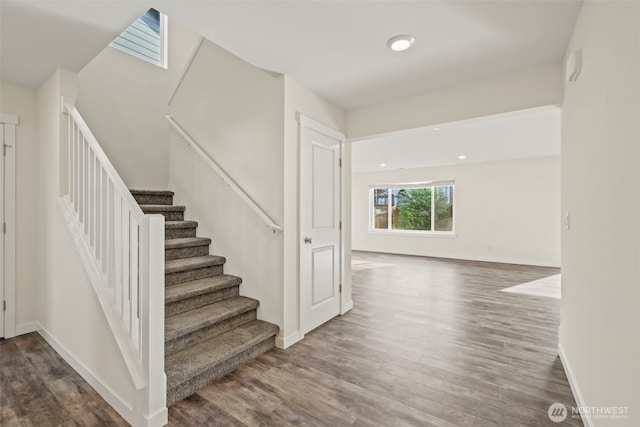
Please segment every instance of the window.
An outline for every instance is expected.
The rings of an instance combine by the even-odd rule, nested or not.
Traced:
[[[397,184],[381,186],[375,186],[370,190],[371,210],[372,219],[370,227],[374,230],[386,230],[416,232],[435,234],[452,234],[454,230],[454,181],[444,181],[446,182],[428,183]]]
[[[112,42],[110,46],[156,65],[166,68],[166,17],[155,9],[149,9],[145,14],[138,19]]]

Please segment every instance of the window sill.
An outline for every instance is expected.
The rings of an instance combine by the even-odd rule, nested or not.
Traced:
[[[369,234],[394,235],[425,237],[450,238],[456,238],[457,234],[454,232],[438,232],[422,231],[400,230],[387,230],[369,229]]]

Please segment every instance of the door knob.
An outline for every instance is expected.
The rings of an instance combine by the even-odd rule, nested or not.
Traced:
[[[304,243],[307,244],[311,244],[312,242],[312,238],[310,237],[305,237],[304,239]]]

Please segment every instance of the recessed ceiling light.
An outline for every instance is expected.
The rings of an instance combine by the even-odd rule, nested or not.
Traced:
[[[437,131],[441,129],[439,127],[435,127],[434,129],[433,127],[433,131]]]
[[[458,156],[458,158],[462,160],[466,159],[466,155],[462,155]]]
[[[386,163],[380,163],[380,165],[378,166],[382,167],[386,167]]]
[[[399,52],[404,51],[408,49],[414,44],[415,40],[414,36],[408,35],[396,35],[388,40],[387,44],[390,49],[394,51]]]

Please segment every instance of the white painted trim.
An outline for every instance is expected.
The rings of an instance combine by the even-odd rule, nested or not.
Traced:
[[[0,123],[5,124],[19,125],[19,116],[11,114],[1,113],[0,114]]]
[[[346,143],[346,138],[344,134],[320,122],[310,118],[298,112],[296,114],[296,120],[300,126],[314,131],[322,134],[330,138],[338,141],[342,144]]]
[[[571,390],[575,400],[578,407],[585,407],[587,406],[581,393],[579,388],[567,357],[565,352],[561,343],[558,343],[558,354],[565,371]],[[593,427],[593,423],[588,414],[582,415],[582,420],[585,427]]]
[[[1,335],[8,339],[16,335],[16,154],[18,142],[16,127],[19,123],[19,116],[2,113],[0,117],[0,121],[4,126],[4,133],[3,138],[4,144],[8,144],[4,160],[4,177],[0,181],[4,183],[4,189],[0,189],[0,195],[4,194],[4,211],[3,218],[6,225],[6,232],[4,236],[4,250],[2,251],[4,259],[3,295],[6,302],[6,311],[2,314],[4,318],[4,330]]]
[[[455,255],[429,254],[424,254],[406,253],[386,251],[378,251],[359,249],[354,248],[353,251],[400,255],[414,256],[432,258],[448,259],[468,261],[473,261],[497,263],[535,266],[557,268],[562,266],[558,263],[546,261],[519,259],[515,259],[496,257],[491,257],[467,255]]]
[[[457,237],[456,232],[452,231],[435,231],[413,230],[386,229],[378,229],[370,228],[368,232],[371,234],[403,235],[408,236],[429,237],[448,238],[453,238]],[[373,217],[372,213],[369,218]]]
[[[354,303],[353,305],[353,300],[350,300],[345,302],[342,304],[341,313],[339,314],[343,315],[347,313],[349,311],[353,309]]]
[[[164,426],[168,424],[168,409],[165,407],[156,413],[143,420],[143,427],[160,427]]]
[[[164,13],[160,12],[160,33],[162,40],[160,48],[161,48],[160,62],[159,66],[164,69],[168,69],[169,40],[168,33],[169,28],[168,21],[168,17]]]
[[[421,183],[417,182],[392,184],[369,184],[369,210],[368,215],[369,233],[382,233],[429,236],[448,237],[457,237],[456,230],[456,216],[457,208],[455,208],[457,197],[456,198],[455,179],[441,180],[429,181]],[[452,231],[441,231],[435,230],[435,215],[431,215],[430,230],[409,230],[395,229],[391,228],[393,223],[392,219],[393,213],[392,205],[393,199],[390,190],[395,189],[410,188],[431,188],[431,211],[435,213],[435,197],[433,196],[435,187],[452,187],[454,195],[453,200]],[[387,190],[388,194],[387,213],[388,218],[387,222],[388,228],[384,229],[375,228],[374,192],[378,189],[383,190]]]
[[[276,342],[275,344],[277,348],[281,349],[285,349],[291,346],[301,340],[305,336],[301,336],[299,331],[296,331],[283,338],[280,333],[276,338]]]
[[[133,425],[136,419],[132,409],[119,395],[99,380],[97,376],[89,369],[74,355],[63,345],[59,342],[41,325],[37,323],[28,324],[28,326],[35,325],[38,332],[57,353],[104,399],[120,415],[128,422]]]

